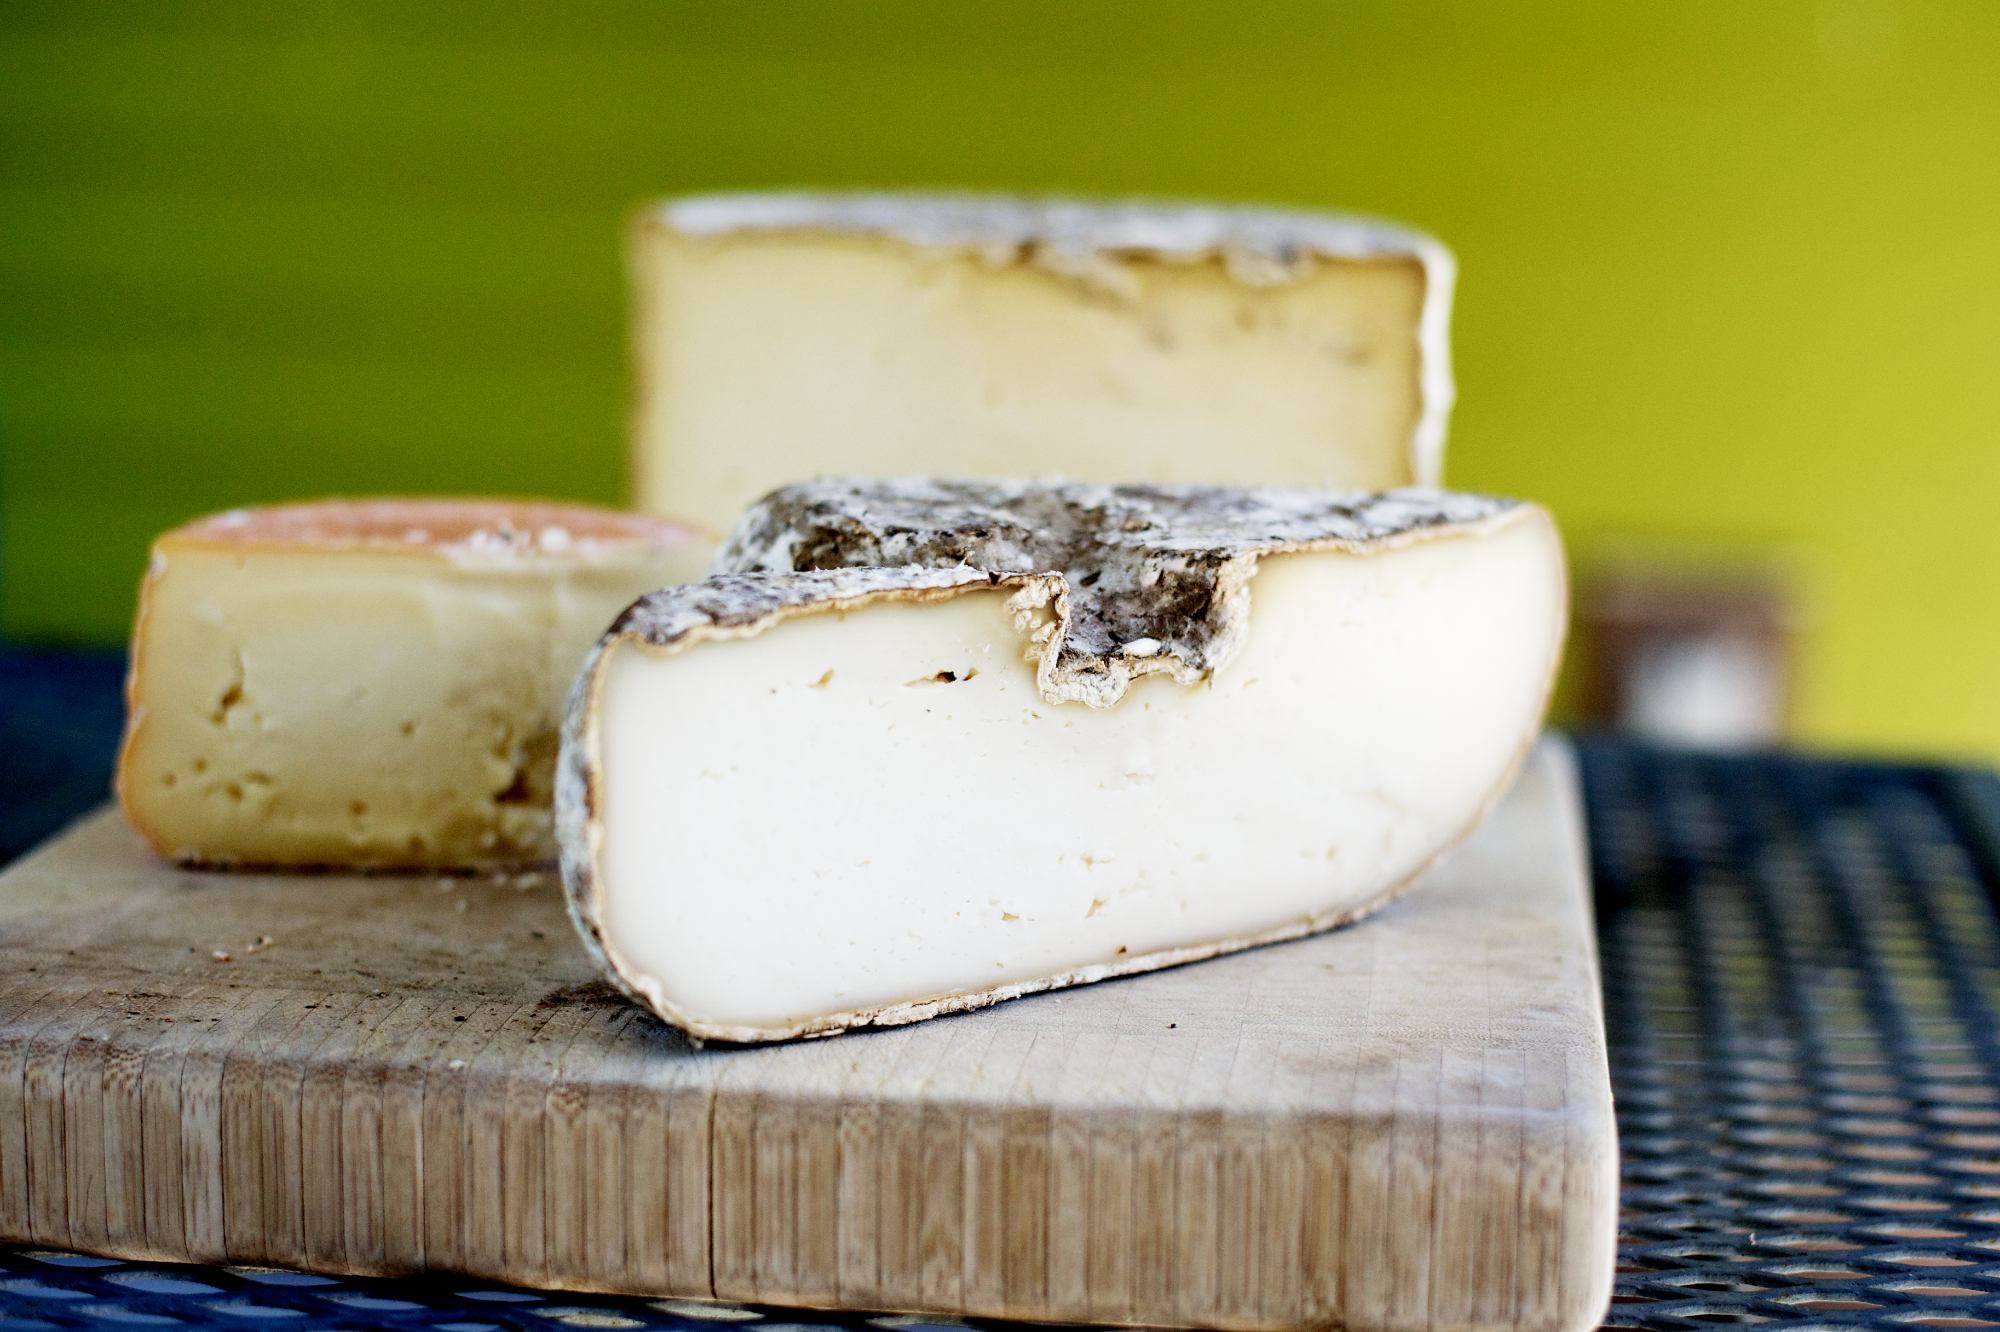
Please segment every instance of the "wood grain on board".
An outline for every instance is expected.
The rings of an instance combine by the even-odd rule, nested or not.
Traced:
[[[0,1236],[150,1260],[265,1263],[361,1274],[443,1269],[528,1284],[772,1303],[1046,1320],[1236,1328],[1587,1329],[1605,1308],[1612,1274],[1617,1165],[1576,794],[1564,753],[1543,746],[1494,818],[1416,889],[1361,925],[1306,940],[906,1027],[778,1047],[697,1049],[596,982],[547,874],[505,879],[246,875],[179,871],[151,858],[114,812],[101,813],[0,876]]]

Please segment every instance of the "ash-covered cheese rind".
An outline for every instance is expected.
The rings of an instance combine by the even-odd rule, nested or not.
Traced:
[[[710,568],[714,573],[914,565],[934,568],[964,565],[998,574],[1057,572],[1065,576],[1053,598],[1055,652],[1041,652],[1043,691],[1050,700],[1116,704],[1132,680],[1156,672],[1193,685],[1223,665],[1242,644],[1249,612],[1247,583],[1260,557],[1290,551],[1336,547],[1359,553],[1421,538],[1434,530],[1486,523],[1517,507],[1516,501],[1420,488],[1381,493],[1189,486],[1112,486],[1008,480],[898,479],[827,479],[784,487],[746,511]]]
[[[642,592],[697,576],[712,538],[681,523],[582,506],[499,500],[378,499],[282,505],[217,514],[165,534],[155,542],[135,628],[118,793],[130,820],[161,854],[196,865],[474,869],[553,859],[552,789],[563,698],[586,651],[623,607]]]
[[[901,483],[885,489],[826,487],[745,519],[727,558],[911,556],[927,562],[727,573],[641,599],[594,649],[571,697],[556,799],[565,878],[577,927],[621,988],[698,1038],[760,1041],[906,1022],[1040,990],[1165,966],[1326,928],[1372,910],[1469,830],[1501,793],[1538,727],[1563,638],[1565,599],[1561,543],[1542,509],[1473,497],[1116,492],[1086,497],[1066,488]],[[1145,576],[1186,555],[1213,588],[1234,577],[1227,610],[1193,633],[1183,604]],[[1103,625],[1154,636],[1093,659],[1085,644],[1058,670],[1082,605]],[[1178,632],[1179,664],[1144,678]],[[1133,586],[1102,591],[1115,569]]]
[[[642,211],[632,231],[638,374],[633,466],[641,505],[723,525],[769,488],[814,473],[1061,474],[1088,480],[1379,488],[1439,482],[1453,389],[1447,338],[1455,263],[1435,239],[1381,221],[1293,209],[1172,202],[912,193],[755,193],[682,197]]]
[[[854,567],[814,572],[783,579],[730,573],[714,574],[700,583],[664,588],[638,599],[611,624],[607,636],[633,635],[655,647],[675,649],[694,637],[726,637],[751,635],[791,613],[845,609],[885,597],[916,599],[973,585],[994,585],[993,577],[956,561],[953,566],[926,568],[890,567]]]

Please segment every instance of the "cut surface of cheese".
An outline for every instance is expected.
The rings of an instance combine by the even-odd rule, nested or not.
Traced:
[[[1057,474],[1076,479],[1370,488],[1438,484],[1453,391],[1447,339],[1454,261],[1437,241],[1387,224],[1303,210],[921,194],[744,194],[686,197],[642,211],[632,232],[639,390],[633,426],[635,492],[641,507],[723,526],[772,487],[823,474]]]
[[[154,543],[132,644],[127,727],[118,770],[118,794],[129,819],[162,855],[191,864],[472,869],[552,859],[551,792],[563,699],[586,651],[622,608],[644,592],[697,577],[713,538],[685,524],[584,506],[501,500],[380,499],[282,505],[217,514],[166,533]]]
[[[1565,628],[1561,543],[1537,507],[1434,492],[1376,496],[956,487],[986,497],[894,550],[934,562],[722,574],[639,601],[600,643],[572,698],[556,797],[565,876],[579,929],[626,992],[698,1037],[752,1042],[911,1021],[1029,992],[1165,966],[1326,928],[1362,915],[1423,870],[1498,798],[1539,725]],[[1036,560],[998,533],[993,511],[1057,510],[1068,493],[1077,527],[1104,537],[1149,513],[1162,524],[1118,554],[1040,570],[978,567]],[[792,555],[861,555],[904,526],[895,515],[914,483],[900,483],[863,532],[848,518],[815,529],[780,497],[746,519],[730,549],[743,556],[757,531],[786,530]],[[1235,582],[1229,596],[1197,596],[1202,579]],[[1145,571],[1198,571],[1177,588]]]

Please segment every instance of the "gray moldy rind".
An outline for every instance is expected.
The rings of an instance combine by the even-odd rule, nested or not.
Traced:
[[[1418,330],[1422,411],[1410,443],[1411,477],[1420,484],[1440,484],[1448,422],[1456,394],[1448,339],[1457,262],[1448,247],[1425,233],[1369,217],[1264,205],[1228,205],[1193,201],[917,192],[749,192],[684,196],[647,208],[638,220],[692,238],[815,232],[886,240],[927,250],[964,252],[995,268],[1024,265],[1063,276],[1106,298],[1127,299],[1135,292],[1134,261],[1182,265],[1217,260],[1234,281],[1250,287],[1280,286],[1305,279],[1323,262],[1414,261],[1424,272],[1424,292]]]
[[[675,230],[692,237],[793,230],[880,236],[916,246],[970,250],[997,264],[1027,261],[1083,277],[1102,256],[1143,256],[1190,263],[1218,255],[1245,285],[1279,285],[1305,276],[1318,259],[1351,260],[1408,257],[1426,260],[1443,247],[1424,234],[1370,218],[1289,208],[1132,199],[1127,200],[942,193],[759,193],[687,196],[662,204],[659,217]]]
[[[1023,481],[1022,480],[828,479],[785,487],[746,512],[713,562],[711,575],[783,572],[890,570],[897,566],[1042,576],[1014,598],[1045,699],[1107,708],[1121,700],[1132,680],[1154,672],[1196,685],[1233,658],[1249,628],[1250,579],[1261,556],[1334,548],[1363,554],[1494,521],[1520,507],[1515,501],[1417,488],[1378,493],[1196,486],[1111,486]],[[710,583],[658,594],[642,603],[648,623],[689,615],[698,596],[720,605],[749,594],[712,577]],[[756,584],[761,597],[812,595],[804,585],[780,594],[774,585]]]
[[[776,579],[760,572],[715,573],[700,583],[666,588],[641,598],[618,617],[606,636],[632,635],[660,648],[674,648],[691,639],[749,636],[789,613],[805,610],[838,610],[886,596],[923,599],[926,595],[995,582],[986,573],[967,567],[860,567],[856,566]]]

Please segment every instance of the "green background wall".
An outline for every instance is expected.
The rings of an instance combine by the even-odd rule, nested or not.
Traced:
[[[1981,0],[1598,5],[1580,1],[1225,4],[870,0],[719,4],[570,0],[560,5],[8,2],[0,19],[0,627],[17,640],[114,640],[123,635],[148,536],[192,514],[242,502],[321,493],[432,489],[619,498],[625,379],[619,221],[635,199],[672,190],[781,185],[949,185],[1253,197],[1360,208],[1426,226],[1462,258],[1451,481],[1551,503],[1581,549],[1619,537],[1682,536],[1788,551],[1812,596],[1797,729],[1821,744],[2000,755],[2000,303],[2000,6]]]

